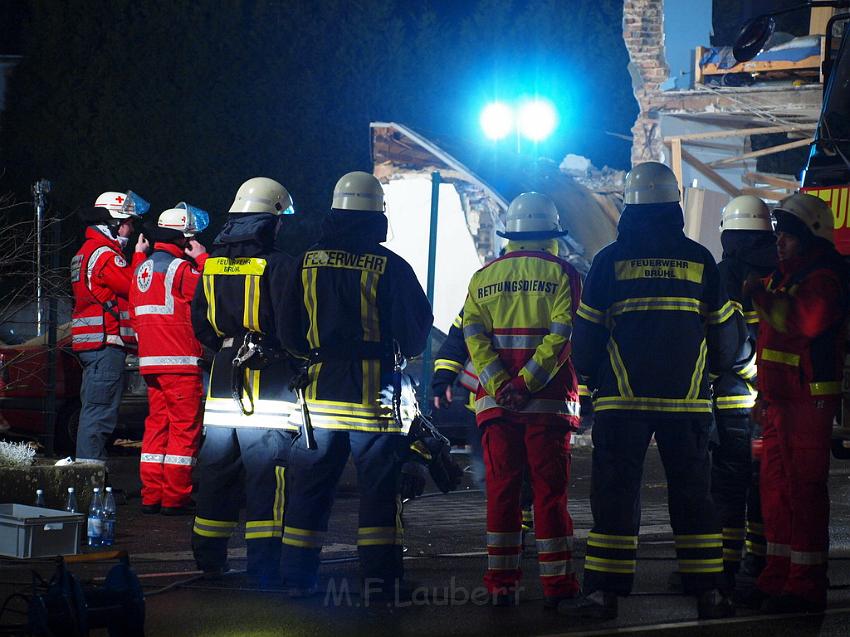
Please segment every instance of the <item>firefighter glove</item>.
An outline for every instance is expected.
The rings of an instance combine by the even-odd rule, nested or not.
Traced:
[[[416,461],[408,461],[402,465],[399,483],[399,494],[403,500],[413,499],[419,496],[423,493],[426,482],[427,470],[424,465]]]

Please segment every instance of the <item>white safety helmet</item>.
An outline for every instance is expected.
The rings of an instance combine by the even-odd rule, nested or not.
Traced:
[[[131,190],[125,193],[119,192],[109,191],[98,195],[93,207],[106,209],[112,219],[126,219],[132,217],[139,217],[148,211],[150,204]]]
[[[747,230],[772,232],[773,227],[769,208],[761,199],[753,195],[743,195],[733,198],[724,208],[721,215],[720,231],[733,230]]]
[[[294,209],[292,199],[289,193],[280,183],[272,179],[263,177],[255,177],[244,182],[237,191],[234,201],[229,211],[231,213],[269,213],[277,215],[288,214],[294,214]]]
[[[384,192],[379,180],[371,174],[360,171],[354,171],[346,174],[338,180],[333,192],[332,207],[334,209],[353,211],[385,212]]]
[[[504,232],[496,232],[501,236],[507,238],[552,238],[564,235],[568,232],[561,230],[558,211],[553,201],[547,196],[537,192],[527,192],[519,195],[510,204],[507,212]]]
[[[680,190],[675,176],[671,169],[664,164],[652,161],[639,164],[632,169],[626,176],[625,183],[624,204],[645,204],[678,203],[680,199]]]
[[[185,202],[180,202],[174,208],[163,211],[160,215],[157,224],[159,228],[169,229],[182,233],[184,237],[190,238],[203,231],[209,225],[209,217],[208,213]]]
[[[805,193],[798,192],[782,200],[774,209],[773,213],[786,213],[801,221],[815,237],[824,239],[834,244],[833,232],[834,228],[834,216],[830,207],[825,201],[816,196]]]

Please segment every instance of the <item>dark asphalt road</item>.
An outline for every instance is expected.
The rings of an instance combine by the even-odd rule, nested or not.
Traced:
[[[468,491],[420,499],[406,505],[406,567],[409,578],[420,586],[410,604],[365,607],[359,595],[355,550],[357,499],[343,495],[336,502],[321,573],[321,594],[308,600],[293,601],[274,591],[252,591],[238,572],[215,582],[196,580],[160,593],[164,587],[191,578],[194,567],[189,550],[191,519],[140,515],[138,508],[137,456],[119,458],[112,479],[131,495],[127,504],[119,508],[118,548],[126,549],[147,593],[147,635],[252,635],[422,636],[427,635],[583,635],[612,634],[647,635],[824,636],[850,636],[850,462],[834,461],[831,480],[833,508],[830,609],[824,616],[779,618],[740,613],[734,620],[695,623],[695,600],[667,591],[667,579],[676,564],[666,510],[666,490],[657,453],[651,449],[647,458],[636,594],[621,601],[619,619],[601,624],[571,624],[558,614],[544,611],[533,552],[524,559],[525,580],[519,608],[494,608],[485,601],[480,582],[486,561],[484,550],[484,495]],[[590,450],[578,448],[574,453],[571,505],[578,541],[575,564],[579,572],[591,519],[588,500]],[[2,559],[0,563],[0,592],[4,597],[14,590],[26,592],[31,568],[49,575],[50,565]],[[103,576],[111,563],[74,566],[74,572],[84,579]],[[244,540],[233,539],[231,557],[233,568],[244,568]],[[21,619],[10,615],[3,622]]]

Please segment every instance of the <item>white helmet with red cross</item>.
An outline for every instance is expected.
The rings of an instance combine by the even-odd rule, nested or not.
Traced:
[[[103,208],[107,210],[111,218],[116,219],[126,219],[132,217],[139,217],[147,212],[150,206],[148,202],[131,190],[125,193],[112,191],[107,191],[98,196],[94,204],[95,208]]]

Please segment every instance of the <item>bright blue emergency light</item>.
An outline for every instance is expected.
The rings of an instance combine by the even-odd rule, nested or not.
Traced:
[[[514,125],[514,115],[512,109],[506,104],[502,102],[494,102],[487,105],[482,112],[480,118],[480,124],[486,137],[495,141],[505,138],[513,131]]]
[[[557,124],[557,114],[554,106],[550,101],[543,99],[535,99],[524,102],[519,108],[517,118],[517,123],[520,134],[533,141],[540,142],[550,136]]]

